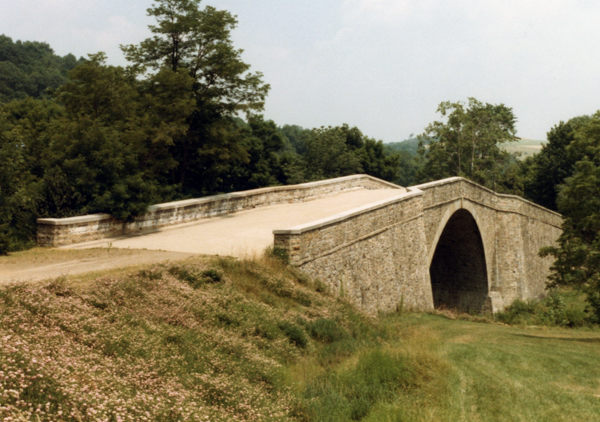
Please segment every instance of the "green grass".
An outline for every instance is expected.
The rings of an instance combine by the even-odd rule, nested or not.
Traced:
[[[439,316],[415,315],[405,318],[405,324],[411,324],[416,331],[425,330],[435,333],[437,353],[445,358],[450,368],[447,378],[447,387],[444,395],[428,398],[419,391],[404,396],[395,403],[384,405],[372,413],[368,420],[461,421],[586,421],[600,420],[600,334],[596,331],[581,331],[566,329],[528,329],[447,319]]]
[[[205,259],[150,266],[118,274],[113,271],[93,280],[60,279],[45,283],[0,286],[0,419],[26,421],[231,421],[583,421],[600,420],[600,333],[597,328],[526,327],[535,320],[519,320],[517,326],[490,323],[490,319],[469,316],[470,321],[426,314],[365,315],[343,300],[329,295],[323,285],[286,265],[280,257],[255,260]],[[581,308],[579,295],[565,301]],[[545,305],[532,315],[537,317],[553,306]]]

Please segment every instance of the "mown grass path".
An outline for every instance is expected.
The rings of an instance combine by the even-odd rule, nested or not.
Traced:
[[[430,391],[425,387],[410,392],[396,403],[382,406],[371,414],[368,420],[377,421],[397,420],[462,421],[600,421],[600,332],[591,330],[579,330],[551,328],[522,328],[455,320],[433,315],[410,315],[401,319],[410,327],[412,343],[417,343],[421,333],[430,340],[423,342],[424,346],[444,358],[449,365],[446,387]]]

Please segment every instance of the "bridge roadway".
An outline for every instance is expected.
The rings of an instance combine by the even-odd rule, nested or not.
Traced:
[[[398,195],[406,191],[397,189],[378,189],[372,190],[360,189],[302,203],[272,205],[184,224],[166,227],[150,233],[77,244],[61,247],[68,249],[77,249],[105,247],[156,250],[201,254],[246,257],[262,253],[266,247],[273,245],[273,229],[284,229],[322,219],[349,210]]]

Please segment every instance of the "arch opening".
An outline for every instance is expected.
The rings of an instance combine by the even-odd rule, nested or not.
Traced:
[[[481,312],[486,310],[488,291],[488,281],[484,247],[479,229],[475,220],[470,212],[464,209],[460,209],[454,213],[447,223],[438,241],[430,267],[430,275],[435,308],[450,308],[468,312]]]

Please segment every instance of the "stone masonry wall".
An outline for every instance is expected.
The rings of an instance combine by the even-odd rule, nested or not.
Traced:
[[[415,309],[431,309],[433,305],[428,269],[422,258],[427,253],[423,227],[422,198],[421,192],[407,192],[395,197],[314,223],[275,232],[275,245],[286,249],[293,264],[298,266],[304,271],[326,283],[333,292],[347,298],[367,311],[373,313],[380,311],[388,312],[396,310],[398,306]]]
[[[494,311],[501,309],[517,298],[526,299],[542,296],[552,259],[541,259],[537,254],[541,247],[554,244],[561,232],[562,216],[518,197],[498,194],[463,178],[450,178],[413,187],[396,197],[309,224],[275,232],[275,244],[287,250],[292,263],[326,283],[331,290],[370,312],[395,310],[400,303],[409,308],[420,309],[431,309],[433,305],[429,268],[439,239],[448,221],[457,210],[464,209],[472,215],[480,232],[485,256],[489,295],[485,307]]]
[[[401,187],[367,175],[355,175],[339,178],[296,185],[272,187],[161,204],[150,206],[148,212],[140,216],[130,223],[124,223],[104,213],[78,217],[59,219],[46,218],[37,220],[38,226],[37,240],[40,246],[61,246],[123,235],[141,231],[153,230],[166,226],[184,223],[268,205],[303,202],[331,195],[339,192],[358,189],[379,189],[386,188],[404,190]]]
[[[523,299],[539,298],[545,294],[545,286],[553,258],[540,258],[537,253],[541,247],[554,245],[561,233],[562,216],[517,196],[499,194],[465,179],[459,178],[451,178],[414,187],[422,191],[424,196],[424,210],[427,244],[431,254],[434,250],[440,233],[443,229],[448,218],[458,209],[467,209],[473,216],[479,228],[484,245],[488,274],[489,291],[497,293],[502,302],[497,304],[500,309],[518,298]]]

